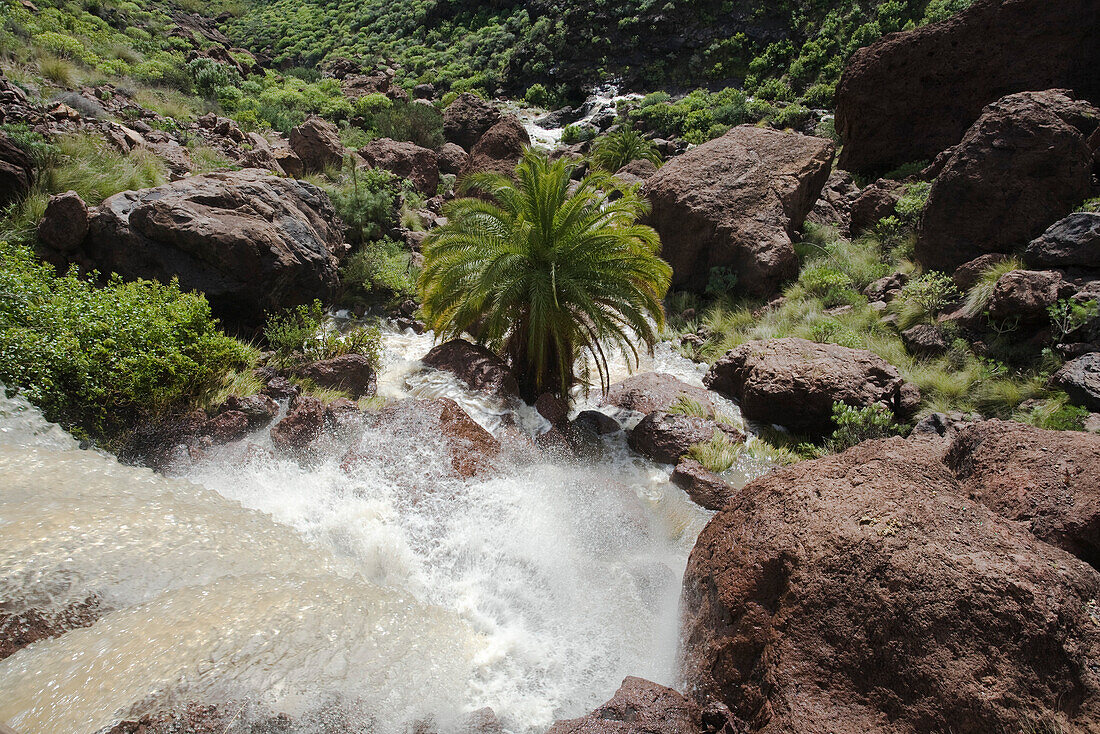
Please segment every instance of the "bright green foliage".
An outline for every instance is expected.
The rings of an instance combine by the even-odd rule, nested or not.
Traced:
[[[341,273],[342,294],[341,302],[348,307],[367,307],[379,305],[391,305],[416,295],[416,276],[407,251],[401,244],[389,238],[375,241],[368,242],[346,260]]]
[[[666,412],[670,414],[680,415],[703,418],[709,418],[713,417],[713,411],[702,403],[684,395],[680,395],[673,404],[669,406]]]
[[[733,466],[740,453],[738,447],[724,432],[716,430],[712,438],[708,441],[693,445],[688,449],[688,456],[696,460],[706,469],[717,474],[727,471]]]
[[[670,283],[671,269],[658,255],[660,243],[655,230],[636,223],[647,207],[637,195],[629,192],[614,200],[601,188],[602,176],[589,174],[571,191],[572,164],[528,150],[516,170],[516,181],[495,173],[469,176],[466,185],[482,192],[488,199],[459,199],[446,206],[447,224],[435,230],[424,247],[425,262],[418,284],[427,321],[443,339],[457,337],[469,329],[478,340],[511,360],[525,398],[533,399],[544,390],[565,396],[576,381],[573,368],[580,357],[587,357],[581,382],[588,384],[588,365],[595,364],[603,388],[609,382],[605,345],[616,345],[636,364],[639,344],[652,348],[664,319],[661,301]]]
[[[899,316],[898,327],[904,329],[919,323],[933,323],[946,307],[958,301],[960,294],[950,277],[938,271],[933,271],[911,280],[904,286],[901,293],[892,305]]]
[[[319,300],[311,303],[270,315],[264,330],[264,338],[273,350],[275,363],[285,367],[350,354],[363,354],[369,357],[376,369],[381,362],[381,334],[377,327],[358,327],[342,335],[327,328],[324,309]]]
[[[661,157],[652,141],[644,139],[641,134],[631,129],[622,129],[605,135],[594,143],[591,156],[593,163],[598,167],[608,172],[614,173],[630,162],[637,160],[646,160],[658,166],[662,163]]]
[[[72,273],[56,278],[51,267],[37,262],[28,247],[0,242],[0,384],[21,390],[49,419],[83,435],[109,439],[137,421],[171,409],[185,407],[217,388],[226,372],[248,361],[249,349],[219,331],[204,296],[181,292],[176,284],[167,285],[144,281],[126,283],[114,278],[102,288]]]
[[[800,273],[799,282],[808,293],[821,299],[826,307],[832,307],[852,302],[859,295],[852,289],[853,283],[851,277],[834,266],[823,263],[808,266]]]
[[[326,180],[322,185],[330,196],[338,214],[348,228],[349,239],[354,245],[378,238],[382,231],[395,223],[400,193],[400,179],[388,171],[378,168],[362,170],[357,167],[353,161],[348,161],[337,181]]]
[[[914,225],[923,211],[929,197],[931,186],[931,182],[917,182],[907,186],[904,192],[895,206],[896,213],[905,221]]]
[[[843,451],[864,441],[900,435],[904,432],[903,427],[896,423],[893,413],[886,406],[879,404],[858,408],[838,402],[833,404],[833,418],[837,427],[828,442],[830,450],[834,452]]]
[[[1100,315],[1100,306],[1095,299],[1082,302],[1074,299],[1062,299],[1048,307],[1048,313],[1056,334],[1061,339],[1074,330]]]
[[[588,141],[594,139],[598,133],[594,127],[586,125],[568,125],[563,130],[561,139],[564,144],[569,145]]]
[[[984,313],[991,299],[995,287],[1000,278],[1008,273],[1025,268],[1024,264],[1018,258],[1014,257],[992,265],[984,270],[977,281],[966,294],[963,309],[966,316],[972,318]]]

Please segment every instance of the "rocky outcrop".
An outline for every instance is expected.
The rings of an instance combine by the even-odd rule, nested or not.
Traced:
[[[278,449],[293,455],[300,455],[307,450],[314,441],[321,436],[325,426],[324,406],[319,399],[311,396],[299,396],[292,399],[287,415],[271,429],[270,434],[273,445]]]
[[[519,398],[518,382],[507,364],[498,356],[484,346],[476,345],[461,339],[455,339],[433,347],[421,360],[426,366],[452,373],[469,388],[476,391],[508,398]]]
[[[1031,267],[1037,269],[1057,268],[1062,269],[1079,269],[1091,271],[1100,271],[1100,214],[1089,212],[1078,212],[1068,216],[1052,225],[1040,236],[1029,243],[1024,253],[1024,260]]]
[[[990,253],[978,257],[963,264],[956,268],[952,276],[952,280],[957,289],[962,293],[969,291],[981,278],[988,269],[1006,260],[1009,257],[1001,253]]]
[[[0,130],[0,207],[5,206],[28,195],[34,179],[34,169],[33,162],[28,154],[21,148],[5,133]]]
[[[700,730],[698,708],[675,690],[639,678],[627,677],[612,699],[594,711],[580,718],[556,722],[546,734],[697,734]]]
[[[1100,652],[1100,629],[1095,620],[1100,573],[966,496],[930,444],[893,439],[863,443],[845,453],[779,470],[748,484],[703,530],[689,560],[682,589],[684,672],[689,697],[701,702],[718,700],[734,715],[732,731],[882,733],[949,731],[966,734],[1019,730],[1021,721],[1059,722],[1068,730],[1090,731],[1100,726],[1100,691],[1092,663]]]
[[[507,115],[482,135],[472,149],[462,175],[479,172],[495,172],[510,176],[515,175],[515,169],[524,151],[530,144],[530,138],[522,123],[513,115]]]
[[[743,125],[668,162],[644,183],[642,191],[653,207],[648,221],[662,237],[662,256],[673,266],[673,286],[702,292],[715,268],[727,268],[737,274],[737,291],[757,296],[772,296],[782,282],[797,275],[798,264],[791,240],[812,208],[829,175],[834,148],[829,140]]]
[[[629,176],[639,180],[645,180],[651,177],[657,172],[658,166],[650,160],[646,159],[637,159],[629,162],[620,168],[614,175],[618,177]]]
[[[254,326],[263,323],[265,313],[326,297],[336,285],[338,262],[345,252],[341,224],[325,192],[308,183],[277,177],[255,169],[195,176],[152,189],[124,192],[108,198],[92,212],[88,237],[78,254],[59,253],[61,263],[73,262],[102,273],[117,273],[127,279],[149,278],[165,282],[178,277],[181,288],[205,293],[218,316],[233,326]]]
[[[89,228],[89,212],[85,203],[74,190],[50,197],[43,218],[38,227],[39,242],[48,250],[63,254],[67,256],[78,251],[87,236]]]
[[[686,457],[679,461],[670,478],[671,482],[685,491],[695,503],[709,510],[720,510],[727,504],[735,491],[729,483],[694,459]]]
[[[318,117],[310,117],[299,126],[292,129],[289,136],[290,147],[301,161],[305,172],[319,172],[328,167],[341,168],[346,151],[341,141],[337,128],[332,124]]]
[[[683,398],[700,404],[710,416],[714,416],[715,408],[708,390],[688,384],[669,374],[652,372],[632,376],[611,386],[601,401],[600,406],[613,406],[618,408],[647,414],[656,411],[666,411]]]
[[[713,439],[716,434],[722,434],[734,443],[742,443],[745,437],[738,429],[726,423],[709,419],[657,411],[647,415],[630,433],[628,441],[631,448],[641,454],[661,463],[677,464],[693,445],[707,442]]]
[[[1100,352],[1093,352],[1081,356],[1068,362],[1059,369],[1051,379],[1051,384],[1065,391],[1073,403],[1084,407],[1094,412],[1100,412]]]
[[[1059,91],[1014,93],[988,106],[953,151],[932,186],[920,224],[915,257],[928,268],[950,271],[968,261],[988,252],[1009,253],[1020,251],[1054,222],[1068,214],[1090,194],[1093,157],[1100,138],[1089,139],[1100,123],[1100,111],[1085,102],[1075,101]]]
[[[1046,322],[1049,318],[1047,309],[1061,298],[1071,294],[1073,290],[1057,271],[1040,271],[1016,270],[1005,274],[995,284],[988,305],[988,312],[990,319],[999,322],[1014,320],[1023,325],[1038,325]]]
[[[834,227],[841,236],[848,236],[850,232],[850,215],[852,203],[860,196],[860,189],[855,183],[851,175],[844,171],[836,170],[830,176],[805,221],[821,226]]]
[[[359,155],[364,158],[371,167],[387,170],[402,178],[410,180],[418,191],[428,197],[436,195],[439,183],[439,160],[435,152],[410,142],[400,142],[387,138],[373,140],[359,151]]]
[[[711,367],[703,381],[710,389],[738,401],[745,419],[784,426],[795,432],[815,436],[828,435],[834,428],[832,416],[833,404],[839,402],[856,407],[866,407],[878,403],[890,408],[897,416],[904,417],[912,413],[920,402],[919,390],[901,378],[896,368],[869,351],[853,349],[833,344],[821,344],[797,338],[784,338],[747,342],[727,353]]]
[[[902,185],[886,179],[881,179],[863,189],[852,204],[850,225],[851,233],[856,234],[872,228],[882,219],[895,213],[895,208],[901,194]]]
[[[839,166],[849,171],[882,172],[909,162],[933,158],[941,151],[957,143],[986,106],[1008,93],[1066,87],[1100,104],[1100,42],[1100,10],[1093,0],[978,0],[970,8],[945,21],[903,33],[889,34],[879,41],[856,52],[849,61],[836,92],[836,127],[843,144]]]
[[[949,348],[946,334],[943,328],[938,325],[926,324],[917,324],[901,332],[900,336],[908,352],[914,355],[928,357],[938,356],[947,352]]]
[[[461,93],[443,112],[443,132],[446,140],[459,146],[469,152],[486,132],[500,121],[502,115],[494,106],[472,93]]]
[[[468,163],[469,155],[462,147],[454,143],[447,142],[440,150],[438,155],[439,165],[439,171],[444,174],[459,175]]]
[[[294,371],[297,376],[310,380],[318,386],[345,392],[355,399],[365,396],[375,395],[376,387],[376,372],[373,362],[368,356],[361,354],[346,354],[314,362],[299,367]]]
[[[1094,566],[1100,565],[1100,436],[1074,431],[1048,431],[1015,422],[992,420],[974,424],[962,430],[950,445],[944,460],[969,496],[1002,517],[1022,523],[1039,539],[1060,547]]]

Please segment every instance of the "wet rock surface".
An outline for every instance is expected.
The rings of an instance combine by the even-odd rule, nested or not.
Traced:
[[[585,716],[575,719],[556,722],[546,734],[697,734],[699,730],[699,712],[695,705],[674,690],[640,678],[627,677],[612,699]]]
[[[451,372],[469,388],[476,391],[508,398],[518,398],[519,394],[518,382],[505,362],[488,348],[459,339],[455,339],[433,347],[421,361],[427,366]]]
[[[708,442],[717,434],[722,434],[734,443],[744,442],[744,435],[736,428],[726,423],[709,419],[657,411],[647,415],[630,433],[629,444],[632,449],[659,462],[670,464],[677,464],[693,445]]]
[[[612,385],[599,404],[647,414],[656,411],[665,411],[682,399],[690,400],[701,405],[710,416],[714,416],[715,408],[708,390],[691,385],[669,374],[651,372],[633,376]]]

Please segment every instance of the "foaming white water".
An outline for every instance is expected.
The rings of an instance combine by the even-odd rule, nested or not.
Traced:
[[[0,663],[0,717],[25,732],[92,731],[122,716],[189,702],[259,701],[275,712],[303,713],[333,697],[354,702],[379,731],[400,730],[411,720],[429,717],[445,732],[462,712],[490,705],[510,732],[541,731],[555,719],[579,715],[608,698],[626,675],[640,675],[669,685],[676,682],[677,601],[686,557],[708,515],[668,482],[668,471],[629,452],[622,434],[608,438],[602,460],[581,465],[539,459],[465,482],[450,475],[447,457],[425,438],[365,426],[349,438],[360,458],[350,469],[341,468],[342,448],[306,467],[273,453],[266,431],[216,450],[187,470],[186,481],[170,480],[77,448],[72,438],[8,399],[0,410],[0,610],[59,609],[94,596],[108,612],[90,627],[34,644]],[[378,388],[383,397],[451,397],[491,432],[513,421],[533,435],[547,426],[536,412],[468,391],[449,375],[423,370],[418,360],[433,346],[431,335],[387,332],[384,369]],[[663,344],[641,366],[700,384],[702,370]],[[613,381],[627,376],[625,364],[614,364]],[[594,394],[577,409],[595,406]]]

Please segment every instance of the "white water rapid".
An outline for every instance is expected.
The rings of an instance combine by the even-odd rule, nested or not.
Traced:
[[[669,469],[631,454],[622,434],[610,436],[603,459],[588,464],[540,461],[480,479],[449,479],[439,468],[446,459],[423,447],[418,435],[396,437],[363,429],[357,441],[367,458],[351,472],[341,469],[339,453],[306,467],[274,454],[265,431],[217,449],[173,478],[121,465],[108,456],[84,449],[19,399],[2,398],[0,410],[0,613],[60,611],[93,598],[103,613],[92,625],[39,641],[0,661],[0,718],[22,734],[93,733],[119,720],[186,704],[247,702],[298,718],[336,701],[353,710],[364,731],[408,731],[412,721],[429,721],[436,732],[456,731],[465,713],[491,706],[508,732],[540,732],[556,719],[581,715],[608,698],[627,674],[675,685],[679,587],[688,552],[709,515],[668,482]],[[378,388],[386,398],[451,396],[487,429],[498,431],[507,407],[465,389],[446,373],[424,372],[418,361],[432,345],[431,337],[391,331],[386,336],[385,367]],[[665,344],[641,369],[669,372],[698,385],[700,369]],[[529,410],[516,418],[530,433],[540,430],[541,417]]]

